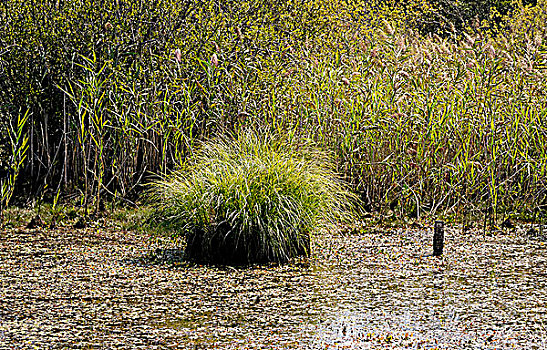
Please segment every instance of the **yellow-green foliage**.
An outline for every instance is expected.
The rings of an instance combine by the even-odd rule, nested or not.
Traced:
[[[0,115],[13,118],[29,108],[32,152],[24,171],[41,175],[50,188],[80,189],[86,197],[106,194],[127,196],[138,192],[139,185],[148,172],[164,172],[183,162],[194,151],[195,141],[242,127],[268,125],[282,132],[290,131],[314,138],[320,144],[337,152],[339,168],[374,209],[398,201],[416,215],[424,210],[449,209],[467,204],[504,206],[539,205],[545,197],[545,71],[545,36],[546,2],[542,0],[534,7],[525,7],[513,2],[503,17],[507,3],[502,1],[484,11],[484,1],[391,0],[239,1],[173,1],[136,2],[105,0],[99,6],[88,0],[66,2],[46,1],[35,4],[9,0],[0,6]],[[448,8],[462,9],[456,21],[444,15]],[[477,22],[472,8],[482,9]]]
[[[231,137],[222,137],[205,143],[200,150],[193,155],[184,168],[153,184],[154,196],[160,208],[153,216],[154,220],[170,227],[176,235],[184,236],[187,244],[186,258],[203,262],[242,263],[272,261],[282,262],[298,255],[309,255],[310,236],[317,233],[322,225],[335,223],[352,218],[354,195],[348,192],[345,184],[338,180],[331,160],[325,152],[317,149],[308,141],[272,133],[262,129],[260,133],[245,131]]]
[[[446,40],[436,35],[421,36],[402,27],[396,28],[386,20],[372,32],[364,32],[357,26],[339,32],[338,44],[319,55],[304,55],[299,70],[290,74],[293,88],[284,105],[290,105],[284,113],[292,114],[302,128],[328,146],[339,150],[341,170],[358,185],[362,187],[375,205],[397,201],[407,204],[415,214],[427,210],[481,203],[523,209],[523,203],[533,203],[545,196],[547,155],[544,145],[547,140],[545,46],[541,39],[544,30],[541,17],[545,10],[544,2],[536,8],[523,8],[523,15],[508,23],[511,30],[493,37],[481,32],[470,34],[455,32]]]
[[[46,174],[42,182],[54,187],[52,181],[61,178],[63,188],[82,188],[86,199],[92,194],[105,193],[127,195],[147,171],[162,172],[185,157],[196,139],[204,138],[219,129],[236,127],[244,116],[258,110],[263,102],[260,96],[271,88],[280,69],[290,64],[297,43],[317,35],[326,22],[320,1],[302,3],[270,0],[228,2],[206,1],[131,1],[105,0],[98,6],[94,1],[80,0],[66,2],[48,1],[26,3],[10,0],[0,6],[0,75],[0,116],[13,120],[21,110],[30,109],[32,130],[34,151],[26,169],[30,173]]]

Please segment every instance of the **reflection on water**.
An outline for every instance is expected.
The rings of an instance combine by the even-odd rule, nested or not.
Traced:
[[[369,348],[461,348],[478,349],[547,348],[545,323],[547,318],[547,300],[545,270],[547,258],[545,245],[539,242],[530,242],[514,237],[501,236],[487,242],[471,237],[458,237],[456,231],[450,239],[446,256],[441,259],[426,256],[429,240],[418,232],[401,232],[397,235],[411,235],[412,247],[395,245],[381,256],[369,255],[367,259],[357,260],[348,265],[336,264],[327,269],[327,274],[338,274],[339,292],[332,295],[333,300],[344,307],[331,315],[322,327],[315,327],[315,335],[310,347]],[[345,237],[341,243],[347,249],[357,251],[363,246],[364,237]]]

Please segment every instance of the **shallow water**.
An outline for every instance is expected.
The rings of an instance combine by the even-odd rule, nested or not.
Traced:
[[[531,241],[515,235],[500,233],[494,237],[462,235],[455,230],[448,231],[444,258],[427,256],[430,251],[431,233],[426,230],[401,230],[354,235],[330,234],[316,242],[315,255],[309,262],[309,267],[281,267],[207,271],[223,279],[232,279],[232,296],[226,296],[226,300],[213,302],[216,307],[207,317],[197,319],[195,326],[185,325],[190,332],[204,325],[210,337],[205,342],[223,347],[259,346],[264,347],[343,348],[473,348],[545,348],[545,322],[547,317],[546,260],[546,247],[543,242]],[[224,309],[233,310],[227,317]],[[209,298],[218,298],[214,292]],[[219,288],[225,293],[229,288]]]
[[[416,348],[461,349],[547,349],[547,243],[526,237],[523,229],[484,237],[480,234],[461,234],[459,230],[446,229],[445,256],[439,258],[431,257],[432,228],[414,229],[375,230],[357,234],[326,233],[314,242],[312,258],[283,266],[258,266],[243,268],[197,266],[162,260],[159,264],[141,256],[156,248],[149,240],[134,234],[112,231],[22,231],[4,232],[0,239],[0,279],[2,284],[0,306],[0,348],[50,348],[197,349],[201,348],[264,349],[294,348],[305,349],[343,348],[356,349]]]

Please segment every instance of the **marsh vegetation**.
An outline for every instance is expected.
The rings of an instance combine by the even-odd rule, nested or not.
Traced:
[[[226,137],[206,143],[187,163],[186,167],[153,184],[153,196],[159,205],[157,210],[151,215],[151,221],[185,238],[185,254],[187,259],[197,262],[243,264],[262,262],[286,262],[298,256],[309,256],[311,235],[326,224],[334,225],[357,218],[353,215],[356,199],[345,183],[338,179],[332,162],[325,153],[302,140],[296,141],[287,136],[262,131],[261,135],[256,132],[247,131],[231,137]]]
[[[534,7],[508,2],[441,2],[337,1],[281,2],[267,0],[248,2],[202,2],[161,0],[153,2],[102,1],[100,7],[87,0],[66,3],[48,2],[22,5],[13,0],[1,4],[0,94],[3,207],[13,201],[70,199],[97,211],[103,200],[133,205],[154,174],[167,174],[181,166],[198,148],[201,141],[246,129],[259,130],[265,126],[279,133],[312,140],[322,149],[332,153],[337,169],[370,211],[384,213],[395,208],[399,214],[419,217],[425,214],[476,213],[486,208],[498,213],[533,215],[545,202],[546,159],[545,76],[545,4],[541,1]]]
[[[547,2],[442,0],[178,1],[87,0],[26,2],[7,0],[0,3],[0,145],[1,281],[4,304],[0,303],[0,343],[57,347],[189,347],[381,348],[401,346],[459,348],[545,348],[545,309],[537,301],[545,299],[545,248],[543,223],[547,206],[547,93]],[[431,222],[446,219],[448,230],[444,258],[427,257]],[[41,328],[47,314],[55,320],[51,327]],[[246,267],[214,266],[233,262],[250,265]]]

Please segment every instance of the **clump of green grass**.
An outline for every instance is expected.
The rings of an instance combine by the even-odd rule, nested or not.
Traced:
[[[310,235],[317,232],[323,225],[351,217],[351,210],[354,197],[335,173],[334,166],[327,153],[320,150],[308,142],[267,132],[262,134],[246,131],[233,136],[224,136],[205,143],[202,148],[189,159],[184,168],[153,184],[153,196],[161,206],[155,217],[174,229],[176,233],[185,235],[187,259],[199,262],[211,263],[244,264],[258,262],[287,262],[291,257],[310,254]]]

